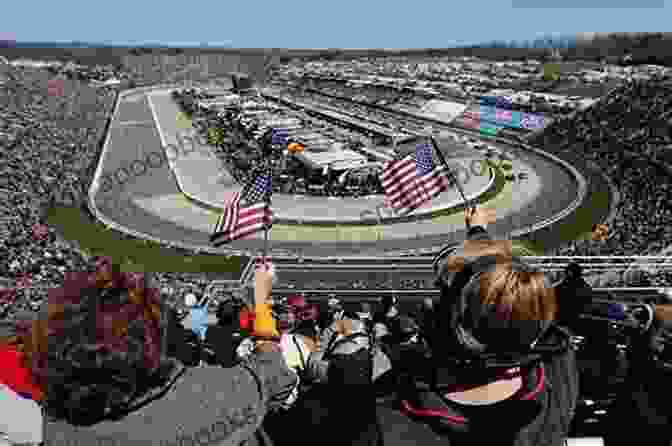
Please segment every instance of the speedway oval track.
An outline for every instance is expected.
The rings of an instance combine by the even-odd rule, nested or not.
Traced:
[[[99,212],[120,226],[158,239],[175,241],[194,246],[210,247],[208,232],[187,228],[149,213],[134,203],[133,198],[180,194],[176,181],[165,157],[158,131],[154,125],[146,97],[142,94],[131,100],[125,98],[119,104],[108,130],[109,146],[101,156],[99,169],[104,173],[110,174],[122,166],[131,171],[133,160],[144,159],[151,153],[163,154],[164,162],[141,175],[130,179],[123,185],[116,184],[111,190],[95,192],[94,200]],[[506,234],[557,214],[568,207],[578,194],[578,186],[572,177],[560,166],[548,159],[529,151],[511,147],[503,147],[528,165],[543,179],[538,197],[521,209],[509,214],[490,225],[491,234]],[[311,242],[274,241],[272,246],[275,255],[300,253],[305,256],[327,256],[380,255],[440,246],[463,241],[466,234],[464,228],[453,232],[411,239],[347,242],[324,241],[318,244]],[[233,251],[255,253],[263,248],[263,240],[243,240],[233,242],[221,249],[222,253]],[[588,183],[588,194],[596,190],[609,190],[606,182],[600,175],[581,171]],[[330,201],[329,205],[334,206],[338,201]],[[597,220],[605,216],[595,215]]]

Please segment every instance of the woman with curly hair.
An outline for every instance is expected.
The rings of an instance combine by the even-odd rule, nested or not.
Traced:
[[[261,423],[267,412],[281,406],[297,382],[274,342],[259,342],[255,352],[239,365],[229,369],[208,366],[191,369],[166,356],[166,327],[163,322],[166,309],[147,274],[121,274],[113,269],[110,261],[102,261],[94,275],[78,274],[68,277],[62,288],[50,292],[48,307],[28,326],[21,327],[17,335],[0,341],[4,345],[24,354],[22,368],[27,371],[36,387],[35,396],[45,410],[44,436],[46,445],[139,445],[176,444],[223,445],[256,444],[264,438]],[[271,276],[261,270],[256,277],[257,293],[270,294]]]

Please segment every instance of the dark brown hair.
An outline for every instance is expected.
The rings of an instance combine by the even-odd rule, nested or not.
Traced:
[[[34,320],[17,326],[17,335],[0,340],[0,344],[9,345],[24,353],[24,366],[30,370],[35,382],[43,390],[45,407],[49,412],[74,424],[86,424],[125,404],[138,390],[144,378],[152,375],[159,367],[161,360],[161,326],[162,306],[158,289],[149,286],[147,277],[141,274],[99,270],[95,274],[81,273],[69,274],[61,288],[50,290],[48,304]]]

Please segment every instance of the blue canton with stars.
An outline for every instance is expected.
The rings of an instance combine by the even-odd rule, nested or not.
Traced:
[[[416,148],[416,171],[418,176],[425,175],[431,173],[434,167],[432,155],[432,148],[428,143],[419,144]]]
[[[262,174],[257,176],[254,182],[249,185],[247,189],[243,194],[243,201],[245,206],[250,206],[262,201],[269,199],[272,192],[272,176],[268,171]]]
[[[286,129],[273,129],[272,132],[271,139],[271,143],[274,145],[283,145],[287,143],[288,135],[289,137],[288,130]]]

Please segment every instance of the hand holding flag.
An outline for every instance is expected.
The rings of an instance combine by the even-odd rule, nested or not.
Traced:
[[[448,179],[443,173],[443,168],[434,166],[432,154],[432,147],[426,143],[417,145],[415,156],[409,155],[400,160],[389,161],[385,164],[381,178],[382,185],[385,191],[385,200],[392,208],[407,213],[417,209],[449,188],[450,184]]]
[[[270,205],[270,200],[272,192],[272,177],[270,167],[266,167],[262,172],[254,177],[252,181],[244,186],[242,191],[234,194],[226,204],[223,212],[218,220],[210,240],[216,247],[237,239],[243,238],[261,230],[265,230],[271,227],[273,215]]]

